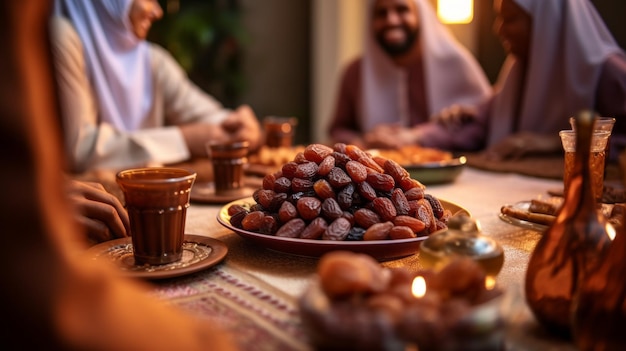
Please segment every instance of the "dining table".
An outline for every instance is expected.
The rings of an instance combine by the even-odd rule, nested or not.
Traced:
[[[228,203],[192,202],[188,208],[185,229],[186,233],[219,240],[227,246],[228,252],[220,262],[200,271],[170,278],[148,280],[153,295],[164,301],[219,324],[234,335],[241,350],[314,350],[301,321],[298,305],[299,299],[314,281],[319,257],[310,257],[273,250],[241,236],[218,222],[218,216]],[[525,302],[524,291],[525,274],[530,255],[543,232],[542,228],[513,224],[500,217],[502,206],[548,196],[549,192],[562,189],[563,181],[557,175],[530,175],[515,169],[484,167],[469,162],[452,182],[426,185],[426,192],[438,198],[465,208],[478,223],[483,234],[496,240],[504,248],[504,264],[496,279],[496,286],[504,292],[499,306],[504,323],[505,350],[575,350],[574,342],[549,334],[538,324]],[[380,261],[381,266],[392,268],[405,267],[411,270],[421,270],[419,249],[413,254],[399,258]],[[552,167],[562,167],[562,163],[556,162]]]

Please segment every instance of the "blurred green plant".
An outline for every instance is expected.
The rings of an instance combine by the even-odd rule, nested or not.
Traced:
[[[165,14],[161,20],[154,23],[148,39],[163,46],[170,52],[196,84],[228,107],[236,107],[240,103],[239,99],[246,86],[242,70],[243,48],[248,40],[247,35],[241,23],[241,12],[238,0],[159,0]]]

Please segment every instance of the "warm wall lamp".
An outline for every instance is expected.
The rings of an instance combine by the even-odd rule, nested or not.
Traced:
[[[437,13],[439,18],[443,23],[450,24],[468,24],[473,20],[474,10],[474,0],[437,0]]]

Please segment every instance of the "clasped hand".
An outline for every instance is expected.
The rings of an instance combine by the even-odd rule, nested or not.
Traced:
[[[130,223],[128,215],[122,204],[117,197],[106,191],[104,187],[99,183],[68,180],[68,192],[71,203],[74,207],[74,215],[77,222],[85,227],[89,240],[96,242],[101,242],[116,238],[120,238],[128,236],[130,232]]]
[[[207,157],[206,143],[210,141],[223,143],[239,141],[248,141],[250,150],[254,150],[259,147],[261,135],[260,126],[259,122],[251,108],[246,105],[242,105],[234,111],[219,125],[207,123],[194,123],[179,126],[192,157]]]
[[[367,148],[390,149],[397,149],[407,145],[411,145],[417,142],[416,137],[412,129],[391,124],[383,124],[377,126],[373,129],[365,134],[363,138]]]
[[[459,105],[455,104],[447,108],[442,109],[439,113],[430,118],[451,131],[456,131],[460,129],[465,125],[471,123],[476,122],[478,117],[478,112],[475,107]]]

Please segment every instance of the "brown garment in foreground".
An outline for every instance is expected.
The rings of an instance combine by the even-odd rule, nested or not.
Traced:
[[[3,52],[0,56],[0,107],[0,184],[2,197],[0,201],[0,222],[2,226],[0,264],[1,344],[17,349],[74,350],[226,350],[234,349],[229,339],[208,321],[196,319],[149,296],[146,285],[117,277],[112,268],[81,258],[80,253],[85,249],[82,230],[73,221],[63,187],[61,152],[57,111],[47,30],[47,22],[52,2],[38,0],[0,1],[0,32],[4,33]]]

